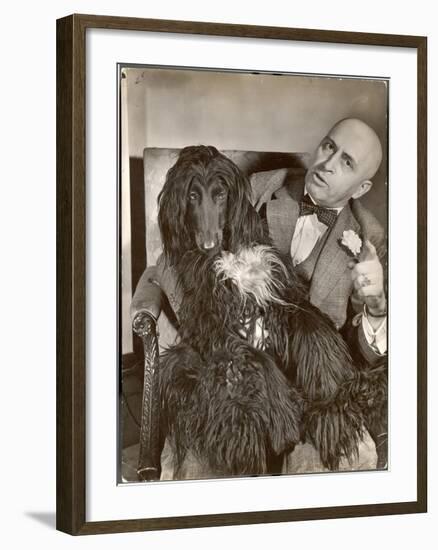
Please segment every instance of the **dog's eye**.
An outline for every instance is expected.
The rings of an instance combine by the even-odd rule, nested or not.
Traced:
[[[191,191],[188,196],[188,199],[191,201],[196,201],[198,198],[198,194],[196,192],[192,191]]]
[[[219,193],[218,192],[217,199],[220,200],[225,200],[227,197],[227,191],[224,190]]]

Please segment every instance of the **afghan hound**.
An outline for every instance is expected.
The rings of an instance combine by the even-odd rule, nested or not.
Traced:
[[[309,303],[303,286],[288,261],[280,256],[270,241],[266,224],[252,206],[250,182],[234,163],[211,146],[185,147],[168,173],[159,198],[159,223],[166,266],[176,274],[182,297],[179,312],[179,342],[165,352],[160,367],[160,389],[162,424],[180,467],[188,450],[207,464],[212,471],[228,475],[266,474],[268,457],[290,452],[299,441],[310,441],[318,451],[323,465],[330,469],[337,469],[341,458],[355,456],[363,433],[363,413],[354,395],[357,379],[356,371],[344,341],[329,318]]]

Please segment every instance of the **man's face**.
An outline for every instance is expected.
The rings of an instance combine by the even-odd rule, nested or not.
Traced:
[[[355,119],[349,119],[341,122],[334,127],[322,141],[313,156],[305,178],[306,190],[318,205],[334,208],[344,206],[350,198],[357,198],[365,193],[372,185],[368,178],[372,176],[380,163],[381,153],[380,144],[376,135],[365,123]]]

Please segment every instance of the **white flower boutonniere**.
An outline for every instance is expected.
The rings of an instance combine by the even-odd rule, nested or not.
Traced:
[[[357,259],[361,251],[362,245],[362,241],[358,234],[352,230],[345,230],[343,233],[342,238],[340,242],[347,250],[353,257]]]

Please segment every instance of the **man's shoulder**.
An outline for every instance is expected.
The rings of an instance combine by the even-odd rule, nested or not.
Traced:
[[[371,211],[358,200],[353,200],[351,206],[352,213],[360,226],[363,237],[371,241],[378,250],[379,255],[383,254],[386,248],[386,233],[382,224]]]
[[[250,177],[253,200],[253,204],[266,202],[272,198],[281,198],[287,196],[294,197],[293,188],[302,187],[303,183],[303,173],[297,174],[297,170],[290,168],[279,169],[253,173]]]
[[[257,197],[262,195],[267,188],[273,188],[278,185],[277,189],[282,186],[287,176],[288,168],[283,168],[281,169],[271,170],[253,173],[250,177],[251,185],[253,193]]]
[[[354,200],[351,207],[353,214],[363,229],[363,230],[372,234],[380,235],[384,236],[384,231],[383,227],[381,223],[369,208],[365,206],[358,200]]]

